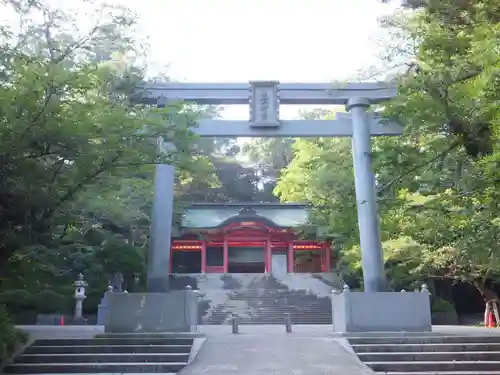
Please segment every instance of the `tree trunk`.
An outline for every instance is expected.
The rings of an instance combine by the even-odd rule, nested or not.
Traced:
[[[474,283],[476,287],[479,291],[483,297],[485,304],[485,308],[484,325],[487,326],[489,325],[489,318],[490,312],[494,314],[496,325],[498,326],[500,319],[500,315],[498,305],[499,307],[499,298],[497,292],[493,288],[486,285],[486,280],[482,280]]]

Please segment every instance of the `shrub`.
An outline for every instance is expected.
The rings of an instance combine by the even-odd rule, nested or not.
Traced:
[[[0,305],[5,305],[10,313],[21,310],[26,310],[35,309],[36,306],[33,295],[27,291],[23,289],[16,289],[12,290],[3,291],[0,295]]]
[[[0,367],[11,357],[19,346],[27,342],[28,336],[26,333],[15,328],[11,321],[10,317],[8,315],[4,306],[0,305]]]
[[[452,313],[456,312],[455,308],[453,304],[453,303],[447,301],[439,298],[435,298],[433,301],[432,306],[432,312],[437,313]]]
[[[71,311],[71,305],[74,300],[72,294],[66,295],[50,290],[45,290],[35,295],[36,306],[38,313],[43,314],[59,313],[63,313]]]

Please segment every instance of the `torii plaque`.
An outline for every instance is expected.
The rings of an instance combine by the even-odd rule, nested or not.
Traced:
[[[250,113],[250,127],[258,128],[263,127],[268,127],[275,128],[280,126],[279,113],[278,81],[265,81],[261,82],[257,81],[258,82],[251,82]]]
[[[165,100],[172,101],[178,100],[206,104],[224,105],[231,104],[248,104],[250,109],[249,119],[238,121],[205,119],[200,121],[193,131],[203,137],[352,137],[352,151],[354,168],[357,206],[365,292],[374,292],[386,290],[374,177],[371,156],[371,136],[393,136],[402,134],[402,126],[385,120],[367,111],[371,104],[375,104],[391,99],[396,93],[396,89],[393,85],[385,83],[328,84],[282,83],[275,81],[253,81],[248,84],[242,83],[226,84],[206,83],[202,84],[190,83],[171,83],[141,87],[138,98],[142,103],[164,105]],[[152,241],[148,269],[148,288],[150,292],[162,292],[168,290],[168,278],[165,271],[169,269],[172,210],[173,204],[173,167],[159,165],[156,169],[154,202],[152,224]],[[349,113],[337,114],[336,120],[279,120],[279,108],[281,104],[345,105]]]

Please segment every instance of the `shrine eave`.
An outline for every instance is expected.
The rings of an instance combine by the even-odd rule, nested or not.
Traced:
[[[199,203],[193,204],[187,207],[182,218],[181,225],[182,229],[197,229],[195,230],[214,228],[220,228],[233,223],[242,222],[259,222],[269,227],[278,228],[290,228],[303,226],[308,223],[310,215],[310,206],[302,203],[283,204],[275,203],[253,203]]]
[[[226,202],[222,203],[212,202],[205,202],[201,203],[187,203],[185,207],[200,208],[228,207],[238,207],[242,208],[247,207],[258,208],[256,207],[275,208],[281,208],[285,209],[288,208],[292,209],[309,208],[313,206],[309,203],[297,202],[286,203],[264,202],[256,202],[238,203]]]

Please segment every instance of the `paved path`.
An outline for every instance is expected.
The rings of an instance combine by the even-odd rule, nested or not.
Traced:
[[[252,375],[320,375],[326,374],[345,375],[356,375],[373,374],[373,372],[360,363],[356,356],[345,350],[341,344],[331,337],[322,337],[318,334],[311,335],[298,333],[286,334],[283,329],[281,333],[274,332],[246,333],[235,335],[228,333],[207,334],[207,339],[193,362],[179,373],[179,375],[227,375],[231,374]]]

